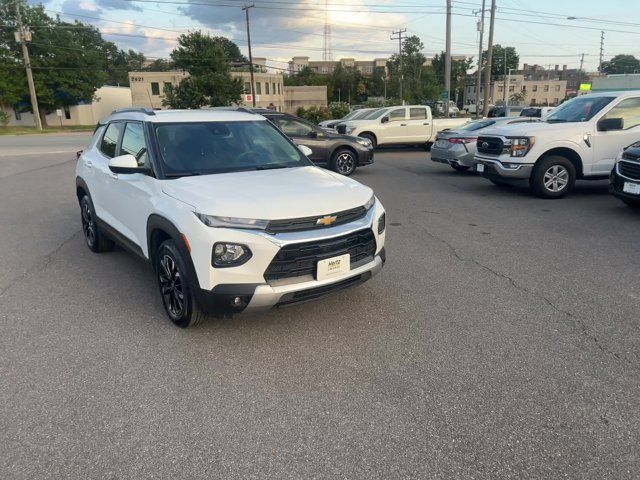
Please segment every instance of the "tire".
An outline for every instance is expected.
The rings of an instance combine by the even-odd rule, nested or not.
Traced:
[[[345,148],[338,148],[333,154],[331,162],[331,169],[340,174],[345,176],[349,176],[353,174],[357,167],[357,156],[352,150]]]
[[[533,170],[530,180],[530,186],[534,194],[539,197],[548,199],[561,198],[571,191],[574,187],[576,179],[576,171],[574,166],[567,158],[560,156],[549,156],[537,162]]]
[[[107,252],[113,249],[114,242],[103,233],[99,228],[97,224],[95,210],[92,202],[89,196],[85,194],[80,201],[82,228],[85,240],[89,249],[95,253]]]
[[[426,142],[423,146],[424,150],[427,151],[431,151],[432,145],[433,147],[433,142]]]
[[[202,322],[207,316],[199,307],[194,296],[185,261],[173,240],[167,240],[160,245],[155,258],[155,270],[162,301],[165,311],[170,320],[176,325],[183,328],[194,326]]]
[[[640,200],[636,200],[632,199],[622,198],[621,200],[628,206],[633,208],[636,209],[640,209]]]
[[[365,134],[358,135],[362,138],[369,139],[371,142],[374,149],[377,148],[377,143],[376,139],[374,135],[367,133],[363,133]]]
[[[470,167],[461,165],[451,165],[452,168],[458,172],[464,172],[468,170],[469,170]]]

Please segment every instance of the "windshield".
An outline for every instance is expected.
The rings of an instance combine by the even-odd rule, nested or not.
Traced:
[[[210,174],[240,171],[309,166],[311,164],[292,143],[269,122],[263,121],[217,122],[155,123],[155,132],[163,163],[165,175],[169,177],[189,175]]]
[[[616,97],[602,96],[594,96],[584,95],[568,101],[558,107],[551,113],[545,117],[545,121],[552,123],[555,122],[583,122],[588,121],[612,101]]]
[[[388,111],[387,109],[378,109],[368,113],[370,114],[365,117],[367,120],[380,118],[380,117]]]
[[[482,120],[480,121],[473,121],[468,123],[457,129],[459,131],[474,131],[482,129],[492,125],[497,122],[490,120]]]
[[[366,109],[364,110],[358,110],[356,114],[352,117],[351,116],[351,120],[362,119],[366,116],[371,113],[372,110]]]
[[[353,110],[355,111],[352,111],[342,118],[341,120],[347,120],[351,119],[360,112],[357,110]]]

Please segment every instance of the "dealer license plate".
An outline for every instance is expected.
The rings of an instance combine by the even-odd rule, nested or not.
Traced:
[[[638,195],[640,195],[640,184],[628,182],[624,182],[623,188],[623,192]]]
[[[318,261],[317,266],[317,272],[316,277],[318,281],[320,281],[340,276],[349,272],[350,270],[350,254],[347,254]]]
[[[481,163],[478,163],[476,167],[477,171],[477,172],[481,173],[485,171],[485,165]]]

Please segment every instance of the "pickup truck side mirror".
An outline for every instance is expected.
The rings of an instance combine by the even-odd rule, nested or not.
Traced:
[[[621,130],[624,128],[624,122],[623,118],[603,118],[597,123],[597,127],[598,131],[602,131]]]
[[[149,169],[145,167],[140,167],[136,159],[133,155],[129,154],[113,157],[109,162],[109,168],[113,173],[120,174],[147,173],[149,173]]]
[[[389,117],[387,116],[385,116],[381,118],[381,123],[385,123],[389,122]]]

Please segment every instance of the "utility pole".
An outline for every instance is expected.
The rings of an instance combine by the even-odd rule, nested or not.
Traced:
[[[390,39],[393,40],[397,39],[399,42],[399,95],[403,105],[404,105],[403,90],[403,69],[402,46],[402,40],[403,34],[408,30],[404,29],[400,29],[399,31],[393,31]],[[394,37],[395,34],[398,37]]]
[[[602,73],[603,56],[604,48],[604,31],[601,31],[600,51],[599,58],[599,71],[601,75]]]
[[[547,99],[547,108],[550,104],[550,100],[551,82],[551,64],[549,64],[548,67],[548,77],[547,94],[548,92]]]
[[[254,7],[254,4],[248,5],[245,4],[242,8],[243,11],[245,11],[246,20],[246,24],[248,44],[249,59],[250,67],[250,78],[252,102],[252,105],[255,109],[256,105],[255,91],[254,78],[254,69],[252,57],[251,41],[250,32],[249,13],[249,9]]]
[[[507,87],[507,62],[506,45],[503,49],[504,53],[504,60],[503,87],[504,85],[503,92],[503,104],[506,104],[507,92],[506,93]]]
[[[479,36],[479,44],[478,65],[477,69],[476,90],[475,105],[476,103],[476,118],[480,118],[480,112],[479,108],[480,102],[481,79],[482,65],[482,49],[483,43],[484,21],[484,17],[486,2],[486,0],[482,0],[482,9],[480,13],[481,16],[478,24]]]
[[[28,28],[23,26],[21,17],[20,6],[21,2],[20,0],[16,0],[15,4],[16,10],[16,21],[18,30],[15,34],[16,40],[21,43],[24,63],[26,71],[27,78],[30,95],[32,109],[34,117],[35,125],[38,130],[42,130],[42,125],[39,113],[38,103],[32,73],[27,42],[31,41],[31,33]]]
[[[445,117],[449,118],[449,110],[451,94],[451,16],[452,4],[451,0],[447,0],[446,7],[446,45],[445,68],[445,89],[447,93],[447,97],[445,102],[444,109]]]
[[[489,93],[491,79],[493,42],[496,5],[496,0],[492,0],[490,16],[490,24],[488,44],[488,51],[486,68],[485,73],[485,88],[484,95],[483,116],[487,116],[489,108]]]
[[[578,74],[580,83],[582,82],[583,78],[583,70],[584,58],[585,54],[583,52],[581,55],[580,68]]]

